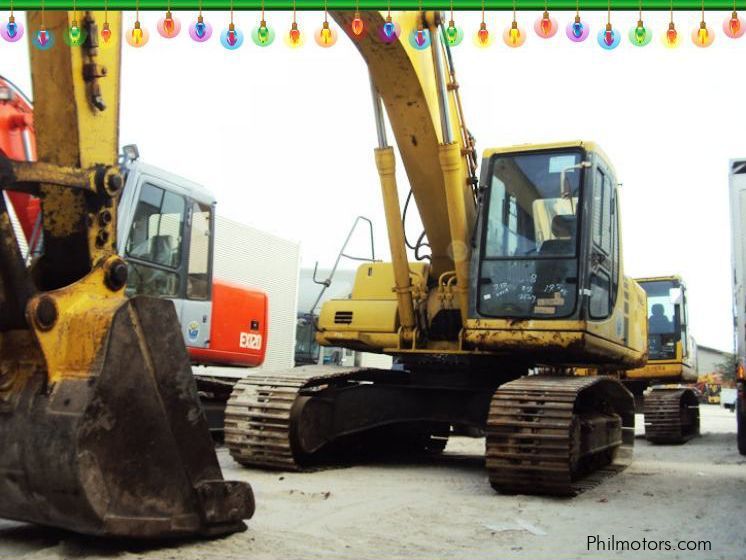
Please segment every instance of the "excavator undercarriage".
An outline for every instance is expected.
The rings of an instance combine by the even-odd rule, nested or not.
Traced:
[[[576,494],[593,483],[583,477],[595,470],[594,481],[629,464],[634,438],[634,403],[631,394],[613,380],[599,377],[576,378],[544,375],[525,376],[497,387],[495,381],[499,376],[418,375],[407,371],[309,366],[265,376],[251,375],[237,384],[226,411],[225,441],[234,459],[247,466],[296,471],[347,458],[379,458],[387,452],[432,453],[444,450],[452,424],[486,429],[487,437],[486,462],[491,484],[499,492],[545,494],[564,496]]]

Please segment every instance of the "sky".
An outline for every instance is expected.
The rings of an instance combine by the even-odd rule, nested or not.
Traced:
[[[604,52],[595,41],[595,34],[605,23],[606,13],[582,13],[593,33],[585,43],[573,44],[563,34],[574,13],[556,12],[561,31],[551,40],[539,39],[531,28],[538,13],[518,12],[518,21],[529,32],[525,45],[511,50],[498,39],[489,49],[477,49],[470,40],[479,25],[479,13],[455,13],[467,36],[453,52],[467,123],[476,138],[478,150],[515,144],[574,139],[596,140],[613,161],[621,186],[621,206],[625,273],[633,277],[680,274],[688,285],[690,329],[699,344],[726,350],[732,349],[731,279],[728,198],[728,159],[746,156],[744,100],[746,37],[734,41],[723,34],[722,23],[730,12],[708,12],[705,19],[718,36],[708,49],[695,48],[688,36],[699,23],[699,13],[683,12],[673,14],[683,43],[678,49],[664,49],[660,36],[667,28],[669,13],[645,12],[644,21],[657,35],[644,49],[632,46],[625,36],[638,19],[635,12],[612,13],[612,23],[625,34],[620,47]],[[368,216],[375,224],[376,257],[386,259],[389,253],[379,185],[373,157],[376,138],[366,66],[355,48],[341,32],[339,42],[330,49],[319,48],[309,35],[322,22],[322,13],[299,13],[299,27],[308,35],[301,49],[288,49],[279,38],[290,26],[291,13],[268,12],[268,23],[276,28],[279,37],[269,48],[260,49],[247,40],[240,50],[226,51],[216,37],[229,20],[226,12],[205,13],[215,30],[212,40],[201,45],[191,41],[185,29],[196,14],[179,12],[184,28],[180,36],[167,41],[155,33],[156,13],[141,13],[141,23],[152,31],[150,41],[143,49],[124,48],[121,107],[121,144],[137,143],[143,160],[208,186],[217,197],[219,214],[301,243],[303,266],[330,266],[356,215]],[[0,44],[0,72],[31,93],[26,43]],[[486,23],[496,36],[511,22],[509,12],[487,12]],[[369,255],[367,236],[361,231],[354,236],[348,253]],[[257,23],[258,13],[238,12],[234,21],[246,32]],[[399,164],[399,187],[403,198],[407,191],[406,178]],[[407,227],[411,238],[419,234],[416,216]],[[131,27],[135,14],[126,13],[125,25]]]

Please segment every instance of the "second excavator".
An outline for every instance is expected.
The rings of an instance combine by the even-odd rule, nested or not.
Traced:
[[[637,280],[646,292],[649,312],[648,320],[649,362],[643,367],[624,372],[623,382],[636,397],[638,405],[642,400],[646,439],[654,443],[683,443],[699,434],[699,403],[695,390],[680,384],[697,382],[696,346],[689,335],[686,286],[680,278],[676,276],[642,278]]]
[[[372,32],[354,40],[370,71],[378,146],[375,153],[393,262],[365,264],[359,267],[350,299],[327,301],[320,311],[317,338],[320,344],[393,355],[401,366],[392,370],[311,366],[265,375],[251,375],[237,384],[226,411],[226,442],[234,458],[245,465],[298,470],[344,449],[363,450],[393,445],[432,453],[444,449],[452,424],[486,429],[486,464],[492,486],[502,492],[572,495],[583,489],[584,476],[599,470],[612,471],[629,460],[634,437],[634,398],[613,375],[645,364],[647,349],[645,294],[638,284],[623,274],[616,172],[602,150],[593,142],[577,141],[487,149],[483,154],[480,177],[473,138],[466,127],[454,66],[440,13],[398,13],[401,35],[387,38]],[[429,257],[409,262],[396,178],[394,149],[388,143],[384,109],[392,128],[424,229],[416,254],[429,250]],[[385,32],[392,16],[376,13],[333,12],[334,19],[352,36],[352,17],[361,17],[365,28]],[[573,376],[576,367],[612,375]]]

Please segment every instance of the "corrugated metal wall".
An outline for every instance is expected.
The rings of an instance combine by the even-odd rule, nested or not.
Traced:
[[[217,215],[216,223],[214,269],[214,277],[249,287],[264,290],[269,296],[269,329],[267,353],[264,365],[260,369],[269,371],[294,367],[294,359],[300,247],[298,243],[277,237]]]

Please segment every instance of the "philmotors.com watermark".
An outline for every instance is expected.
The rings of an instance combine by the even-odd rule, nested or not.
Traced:
[[[587,539],[586,547],[587,551],[602,552],[610,552],[633,551],[637,552],[684,551],[712,551],[712,543],[708,540],[679,540],[643,538],[639,539],[618,538],[614,535],[605,538],[599,535],[589,535]]]

